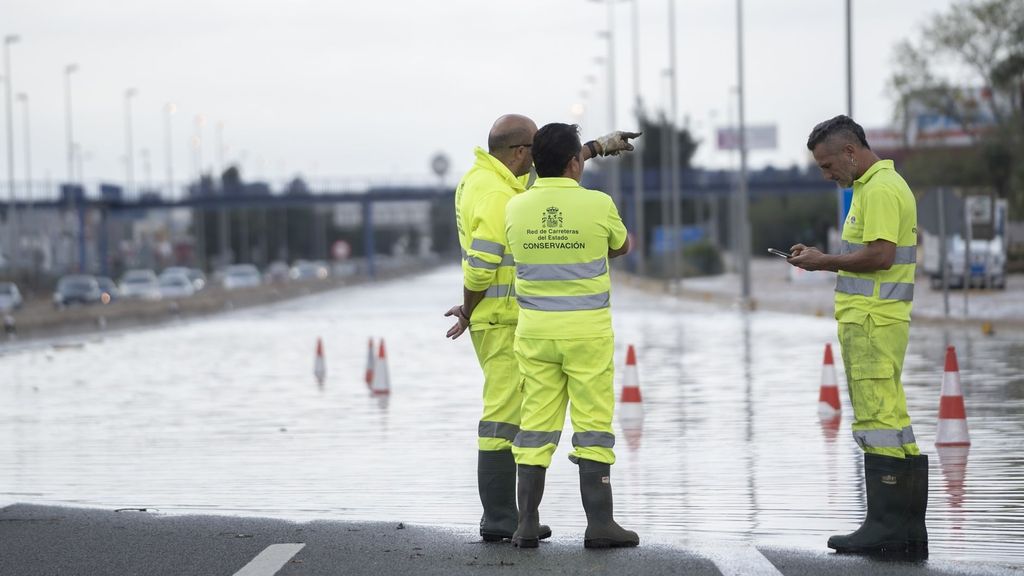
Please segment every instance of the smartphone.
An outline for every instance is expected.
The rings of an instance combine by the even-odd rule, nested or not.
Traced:
[[[788,259],[792,257],[791,253],[776,249],[772,248],[767,248],[768,252],[774,255],[784,258]]]

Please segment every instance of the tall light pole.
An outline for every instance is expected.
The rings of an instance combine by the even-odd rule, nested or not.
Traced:
[[[64,67],[66,134],[67,158],[67,178],[69,183],[75,182],[75,148],[73,136],[72,106],[71,89],[71,75],[78,70],[77,64],[69,64]]]
[[[673,274],[673,290],[680,290],[682,285],[682,257],[683,243],[681,237],[681,205],[679,151],[679,146],[677,130],[678,112],[678,79],[676,31],[675,0],[669,0],[668,20],[669,28],[671,117],[666,128],[669,132],[670,187],[671,197],[671,222],[670,241],[669,245],[672,252]]]
[[[739,245],[742,287],[742,299],[744,306],[749,306],[751,294],[750,279],[750,229],[748,213],[747,160],[747,147],[745,127],[744,68],[742,0],[737,0],[737,73],[738,139],[740,158],[740,168],[738,192]]]
[[[176,113],[176,106],[172,103],[167,103],[164,107],[165,158],[166,164],[166,184],[167,188],[166,193],[168,198],[173,198],[174,189],[173,186],[173,164],[172,141],[172,128],[171,117]]]
[[[634,188],[634,221],[636,228],[635,238],[636,272],[642,276],[646,271],[645,259],[644,182],[643,161],[641,151],[639,147],[633,154]],[[633,0],[632,4],[633,42],[633,80],[635,107],[636,129],[640,129],[643,115],[642,102],[640,92],[640,74],[638,5],[640,0]]]
[[[615,27],[614,6],[616,0],[594,0],[607,3],[608,15],[607,30],[598,34],[607,38],[608,48],[606,59],[607,64],[608,104],[607,108],[609,131],[616,129],[616,94],[614,25]],[[618,158],[612,157],[607,159],[609,179],[608,191],[616,205],[620,206],[621,195],[619,174],[620,170]]]
[[[124,96],[125,130],[125,164],[126,176],[125,191],[126,195],[130,195],[134,194],[134,178],[133,169],[134,157],[131,112],[131,100],[136,96],[137,92],[134,88],[125,89]]]
[[[18,264],[18,239],[14,180],[15,176],[12,107],[12,79],[10,61],[10,46],[19,41],[19,37],[15,35],[6,35],[4,39],[4,76],[6,124],[8,192],[10,202],[7,213],[7,218],[10,230],[10,255],[15,266]]]
[[[23,145],[24,151],[26,194],[27,207],[29,216],[31,216],[32,206],[31,202],[32,198],[32,191],[30,129],[29,96],[25,93],[19,93],[17,97],[22,104],[23,118]],[[27,226],[31,226],[30,222]]]

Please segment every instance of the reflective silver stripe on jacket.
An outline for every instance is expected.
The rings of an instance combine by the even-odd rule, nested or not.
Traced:
[[[557,312],[562,311],[569,311],[588,310],[605,308],[610,306],[610,296],[609,291],[597,294],[578,296],[525,296],[519,293],[518,300],[521,308],[532,310]]]
[[[511,253],[507,253],[502,257],[501,264],[503,266],[511,266],[515,265],[515,261],[513,256]]]
[[[615,444],[615,437],[612,433],[600,431],[586,431],[573,433],[572,442],[574,447],[596,447],[613,448]]]
[[[915,264],[917,252],[916,246],[897,246],[894,259],[893,264]],[[849,254],[866,247],[865,244],[854,243],[843,240],[841,245],[840,254]]]
[[[911,426],[906,426],[900,433],[901,437],[901,441],[903,445],[912,443],[916,443],[916,439]]]
[[[494,270],[498,268],[499,264],[495,263],[490,263],[480,259],[474,256],[466,256],[464,260],[466,261],[469,266],[474,268],[483,269]]]
[[[504,254],[505,250],[504,246],[500,243],[479,239],[473,239],[471,243],[471,249],[480,252],[492,254],[497,256],[501,256]]]
[[[917,251],[916,246],[897,246],[895,257],[893,264],[915,264],[916,262]]]
[[[557,445],[560,439],[561,431],[544,432],[538,431],[520,430],[513,441],[514,446],[522,448],[539,448],[549,444],[553,444]]]
[[[511,285],[505,284],[496,284],[489,287],[485,292],[484,298],[504,297],[510,294],[514,294],[514,289]]]
[[[483,438],[501,438],[509,441],[513,441],[519,431],[519,426],[510,423],[490,421],[480,421],[478,428],[478,437]]]
[[[913,301],[914,287],[914,283],[881,283],[879,289],[879,299],[892,300]]]
[[[856,442],[863,448],[900,448],[903,444],[902,436],[903,430],[891,430],[881,429],[879,430],[857,430],[853,431],[853,436]]]
[[[532,281],[537,280],[574,280],[595,278],[607,273],[607,259],[604,257],[585,263],[561,264],[533,264],[519,263],[516,272],[519,279]]]
[[[874,281],[870,279],[865,279],[841,275],[838,275],[837,278],[835,291],[841,293],[866,296],[869,297],[873,296],[874,286]]]

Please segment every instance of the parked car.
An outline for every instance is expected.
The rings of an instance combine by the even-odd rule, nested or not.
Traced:
[[[196,292],[199,291],[206,287],[207,281],[205,274],[198,268],[189,268],[187,274],[191,281]]]
[[[96,278],[90,275],[71,275],[60,278],[53,296],[54,305],[58,308],[76,304],[94,304],[101,301],[102,294]]]
[[[19,290],[16,284],[12,282],[0,282],[0,312],[5,312],[15,310],[22,306],[23,300]]]
[[[160,290],[163,298],[187,298],[195,295],[195,289],[192,282],[187,273],[162,273],[159,279]]]
[[[122,277],[120,284],[120,293],[123,298],[132,298],[150,300],[159,300],[161,296],[160,286],[156,275],[152,270],[146,269],[128,270]]]
[[[96,279],[101,291],[101,301],[105,304],[107,304],[119,298],[120,298],[120,291],[114,281],[108,277],[100,276],[95,278]]]
[[[330,275],[328,267],[325,263],[302,260],[297,260],[292,267],[289,274],[292,280],[320,280],[327,279]]]
[[[266,279],[268,283],[283,283],[289,281],[290,270],[288,264],[282,261],[274,261],[269,264],[265,273]]]
[[[223,287],[227,290],[256,287],[261,286],[261,278],[258,269],[253,264],[236,264],[230,266],[225,270],[223,278]]]

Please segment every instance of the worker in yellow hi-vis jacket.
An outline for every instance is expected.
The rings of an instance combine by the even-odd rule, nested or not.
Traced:
[[[927,505],[928,469],[927,457],[921,454],[914,437],[901,378],[905,352],[908,342],[916,262],[917,221],[915,197],[906,182],[895,170],[892,160],[882,160],[871,150],[862,127],[848,117],[841,115],[817,125],[806,143],[826,178],[853,189],[853,202],[843,226],[841,255],[830,255],[797,243],[792,249],[791,264],[809,270],[838,271],[835,301],[835,316],[854,414],[853,437],[865,453],[864,461],[867,516],[861,527],[851,534],[831,536],[827,545],[841,553],[909,552],[916,557],[928,556],[925,514]]]
[[[613,519],[610,465],[615,462],[612,418],[614,407],[613,333],[611,324],[609,259],[629,252],[628,235],[611,197],[601,192],[582,188],[579,183],[583,170],[583,150],[576,125],[547,124],[533,138],[533,153],[538,179],[531,189],[509,201],[506,211],[506,237],[516,263],[516,293],[520,308],[515,347],[522,377],[523,403],[521,427],[512,445],[519,472],[519,522],[512,543],[519,547],[537,547],[540,533],[538,508],[543,494],[546,472],[561,436],[567,406],[570,411],[573,428],[571,460],[579,466],[580,489],[588,523],[583,544],[588,548],[635,546],[639,544],[637,533],[621,528]]]
[[[484,376],[483,413],[478,425],[478,487],[483,509],[479,532],[485,541],[493,542],[511,538],[517,525],[516,490],[516,464],[511,452],[512,442],[519,430],[522,399],[519,370],[513,349],[515,330],[519,311],[514,292],[515,274],[514,262],[505,238],[505,208],[510,199],[526,190],[532,160],[531,147],[537,125],[529,118],[519,115],[504,115],[495,122],[488,136],[488,150],[476,149],[476,161],[457,186],[455,200],[456,219],[462,252],[463,304],[451,308],[445,315],[455,317],[457,321],[448,332],[448,338],[457,338],[468,328]],[[613,132],[591,143],[587,157],[633,150],[628,140],[639,135],[627,132]],[[541,528],[540,538],[551,536],[547,526]]]

